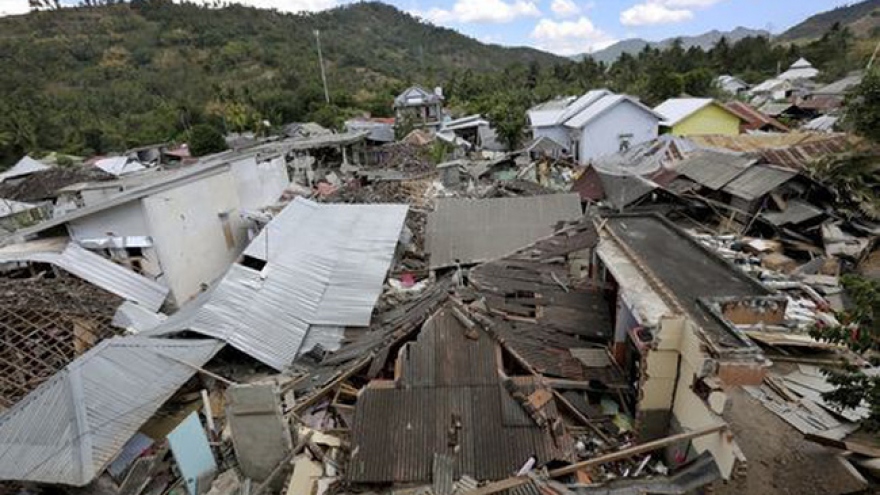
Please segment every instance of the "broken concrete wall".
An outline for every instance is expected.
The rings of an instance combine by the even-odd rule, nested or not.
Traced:
[[[721,416],[726,400],[722,392],[712,391],[713,397],[712,403],[715,410],[709,407],[708,399],[700,396],[697,391],[699,387],[698,381],[703,378],[710,378],[714,371],[714,363],[704,351],[703,346],[698,336],[698,327],[688,320],[683,334],[680,349],[681,358],[678,382],[672,411],[675,422],[686,430],[695,430],[725,422]],[[727,431],[717,434],[695,439],[692,444],[697,453],[708,451],[712,454],[724,479],[729,479],[735,469],[737,462],[745,460],[731,435]]]
[[[760,323],[772,325],[781,325],[785,323],[785,316],[787,305],[785,299],[755,298],[749,299],[741,299],[722,301],[719,302],[720,313],[728,320],[735,325],[752,325]]]
[[[283,461],[292,449],[292,442],[289,426],[283,415],[278,386],[274,382],[232,386],[227,391],[227,418],[231,430],[235,452],[243,475],[256,481],[264,481],[278,464]]]
[[[654,348],[648,350],[643,362],[642,381],[639,392],[638,413],[639,436],[642,441],[649,441],[667,435],[677,380],[680,355],[679,349],[684,323],[683,317],[666,317],[661,319],[655,335]]]
[[[185,183],[173,189],[157,193],[142,200],[150,230],[163,270],[162,283],[171,289],[172,301],[179,306],[202,291],[203,284],[210,284],[220,277],[241,252],[247,240],[245,224],[241,217],[236,183],[231,173],[226,172]]]

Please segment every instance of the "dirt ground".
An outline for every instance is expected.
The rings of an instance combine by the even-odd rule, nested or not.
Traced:
[[[876,487],[867,487],[856,480],[846,469],[833,451],[805,440],[799,432],[768,410],[759,402],[742,389],[736,389],[729,393],[730,401],[724,416],[731,425],[738,443],[747,459],[747,475],[741,479],[737,479],[725,484],[718,484],[714,493],[718,495],[732,495],[736,494],[763,495],[787,494],[794,495],[832,495],[862,493],[876,493]]]

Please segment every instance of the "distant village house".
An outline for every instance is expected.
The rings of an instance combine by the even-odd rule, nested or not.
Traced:
[[[580,163],[588,163],[591,159],[624,151],[633,146],[655,139],[658,135],[659,123],[663,117],[633,97],[626,95],[619,95],[605,89],[591,91],[578,98],[570,97],[549,101],[534,107],[527,112],[534,139],[545,137],[557,143],[575,157]]]

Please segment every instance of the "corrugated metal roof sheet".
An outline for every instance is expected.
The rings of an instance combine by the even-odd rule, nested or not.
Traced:
[[[39,205],[0,198],[0,218],[39,207]]]
[[[664,117],[636,99],[626,95],[618,95],[609,93],[594,101],[588,106],[565,121],[565,126],[573,128],[580,129],[612,108],[623,103],[628,103],[655,117],[658,121],[663,119]]]
[[[142,171],[147,169],[142,164],[135,160],[131,160],[126,156],[118,156],[101,159],[95,162],[95,166],[115,176],[120,176]]]
[[[824,214],[822,210],[802,200],[795,199],[788,202],[785,210],[781,212],[766,212],[761,216],[766,220],[776,226],[795,225],[818,217]]]
[[[24,156],[13,166],[11,168],[0,174],[0,183],[8,179],[29,175],[38,171],[50,169],[51,167],[28,156]]]
[[[685,176],[706,187],[713,190],[719,190],[733,180],[757,161],[756,159],[748,156],[705,150],[693,153],[675,166],[675,172]]]
[[[245,256],[265,261],[265,267],[260,271],[238,264],[233,265],[213,289],[188,305],[148,334],[164,335],[185,330],[191,330],[223,340],[245,353],[279,370],[291,364],[297,355],[308,350],[306,346],[321,343],[324,348],[333,349],[341,341],[342,333],[334,329],[339,326],[369,326],[373,307],[378,299],[402,229],[408,207],[403,205],[318,204],[298,197],[271,221],[245,250]],[[312,330],[324,334],[308,337]]]
[[[453,266],[458,262],[467,264],[489,260],[503,256],[551,234],[559,222],[577,220],[583,216],[578,194],[553,194],[529,197],[479,199],[440,198],[434,211],[429,215],[427,226],[426,249],[431,255],[431,268]]]
[[[797,172],[790,169],[769,165],[754,165],[743,172],[724,187],[723,190],[737,197],[750,201],[769,193],[790,180],[796,176]]]
[[[804,130],[823,132],[833,132],[834,129],[839,120],[839,117],[830,115],[823,115],[807,122],[803,127]]]
[[[791,103],[787,102],[768,102],[760,107],[759,111],[769,116],[776,117],[780,116],[787,111],[795,106]]]
[[[202,366],[222,347],[222,343],[212,340],[174,340],[125,337],[104,341],[69,365],[23,399],[0,417],[0,479],[83,486],[98,476],[137,431],[176,390],[195,374],[194,366]]]
[[[859,71],[848,75],[841,79],[819,88],[812,92],[813,95],[845,96],[851,89],[861,84],[864,76],[863,72]]]
[[[408,210],[407,205],[374,204],[364,205],[342,204],[321,204],[298,198],[273,219],[245,250],[245,255],[269,262],[270,276],[272,266],[281,265],[303,273],[320,281],[322,295],[315,301],[316,311],[309,319],[310,324],[364,326],[369,325],[372,309],[382,289]]]
[[[760,130],[769,127],[781,132],[787,132],[789,129],[782,123],[762,113],[750,105],[740,101],[733,101],[726,104],[727,107],[745,117],[745,123],[742,127],[747,130]]]
[[[136,302],[151,311],[157,311],[163,303],[169,292],[168,288],[87,250],[72,242],[68,243],[61,253],[58,248],[65,245],[63,240],[53,240],[9,246],[0,250],[0,262],[33,262],[50,263],[76,276],[123,298]]]
[[[637,201],[646,195],[660,187],[650,180],[637,175],[618,175],[606,174],[601,172],[598,174],[601,181],[604,192],[605,198],[611,205],[614,209],[622,209]]]
[[[447,308],[440,311],[425,324],[419,340],[405,351],[414,354],[411,365],[405,365],[401,382],[407,386],[397,386],[390,382],[375,382],[363,389],[357,402],[353,430],[353,453],[347,476],[354,482],[398,482],[431,480],[434,454],[445,455],[454,463],[454,478],[467,475],[483,480],[505,479],[534,454],[542,464],[554,460],[570,460],[572,440],[563,430],[554,438],[550,424],[559,417],[554,402],[550,401],[541,410],[548,423],[541,427],[511,395],[498,374],[496,345],[488,334],[478,331],[476,340],[465,336],[466,330]],[[532,378],[509,384],[527,394],[536,387]],[[456,357],[460,369],[452,369],[445,361]],[[469,359],[454,355],[466,348]],[[433,362],[415,363],[417,358]],[[461,425],[455,428],[450,434],[450,425]]]

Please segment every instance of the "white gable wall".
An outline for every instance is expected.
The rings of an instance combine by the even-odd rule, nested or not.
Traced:
[[[534,138],[547,137],[566,148],[570,152],[572,148],[571,145],[570,130],[562,125],[557,126],[539,127],[533,127],[532,130]]]
[[[657,138],[659,130],[659,119],[632,102],[624,101],[610,109],[589,123],[580,131],[578,159],[580,163],[587,163],[592,159],[602,156],[621,152],[621,143],[625,135],[630,135],[627,139],[631,147]]]
[[[273,205],[277,202],[285,189],[290,183],[286,162],[283,157],[279,156],[269,161],[258,162],[252,157],[232,163],[231,169],[234,176],[242,209],[249,210],[254,210]]]
[[[133,201],[81,218],[68,222],[67,227],[69,236],[78,243],[101,239],[123,237],[151,237],[151,232],[146,218],[146,214],[140,201]],[[159,278],[163,271],[155,246],[142,249],[142,259],[140,263],[143,275],[151,279],[162,282]],[[113,252],[112,257],[117,256],[121,253]],[[99,253],[106,257],[107,253]]]
[[[142,200],[150,230],[164,272],[161,281],[171,289],[171,301],[179,306],[199,293],[203,284],[210,284],[220,277],[241,252],[247,240],[245,224],[240,215],[240,205],[236,181],[230,171],[182,184],[178,187],[154,194]]]

